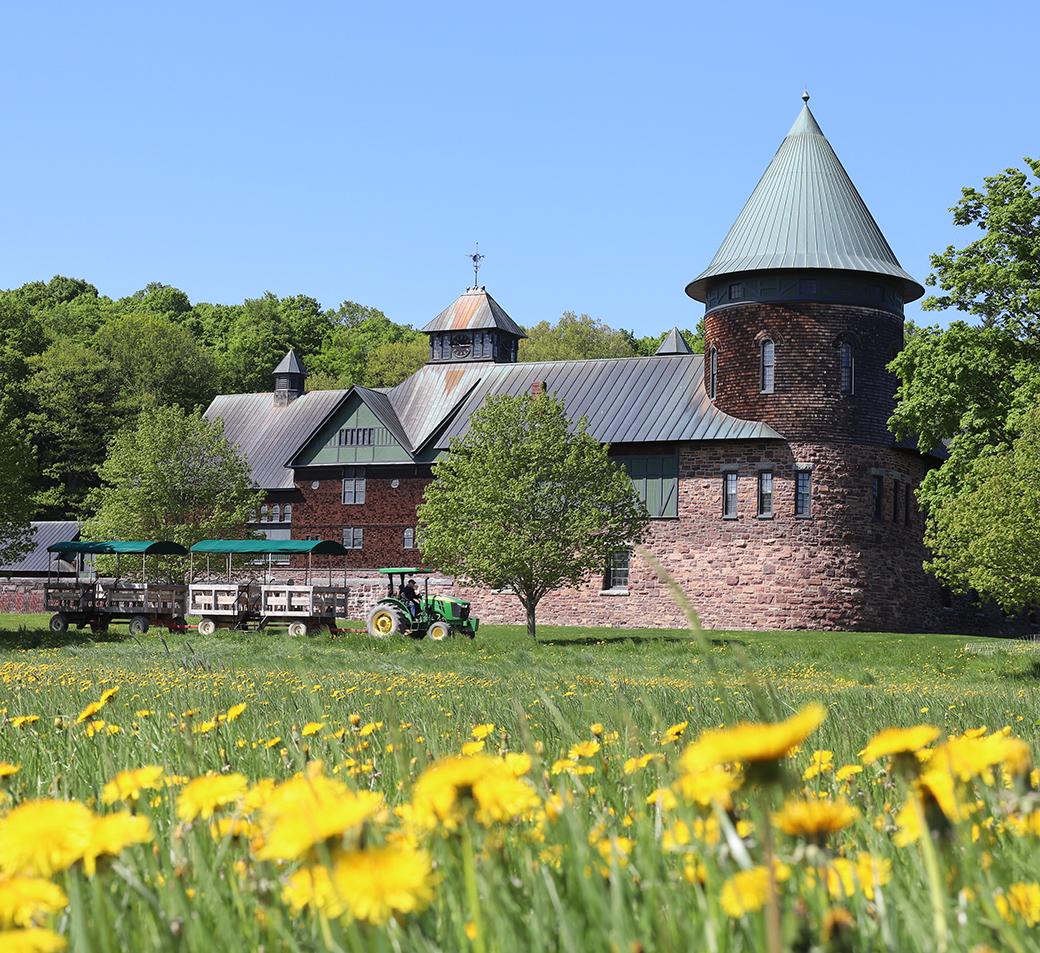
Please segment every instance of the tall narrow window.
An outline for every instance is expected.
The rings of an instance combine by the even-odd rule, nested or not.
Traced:
[[[892,522],[897,524],[900,520],[900,506],[903,496],[899,481],[893,481],[892,506]]]
[[[854,393],[855,379],[853,346],[850,342],[844,341],[839,346],[840,380],[840,391],[843,396],[849,396]]]
[[[627,589],[629,578],[630,551],[626,548],[615,551],[608,557],[604,581],[604,589],[610,590]]]
[[[795,515],[799,517],[807,517],[811,515],[811,481],[812,475],[811,470],[805,469],[796,470],[796,484]]]
[[[287,523],[291,523],[292,517],[292,503],[287,503],[283,508],[283,522]]]
[[[876,522],[883,520],[884,479],[883,475],[874,475],[872,479],[872,488],[873,518]]]
[[[270,520],[274,523],[281,523],[281,508],[279,504],[274,504],[271,508]]]
[[[403,549],[410,550],[415,548],[415,531],[413,527],[406,527],[403,532]]]
[[[724,473],[723,480],[723,514],[724,518],[737,518],[738,497],[737,495],[738,485],[738,474],[734,471]]]
[[[774,342],[766,337],[761,343],[761,372],[760,376],[762,393],[773,393],[774,387],[775,365],[775,349]]]
[[[269,521],[270,508],[267,504],[263,504],[260,509],[260,522],[265,523]]]
[[[718,356],[716,347],[712,346],[709,351],[708,388],[708,395],[711,400],[715,400],[717,395]]]
[[[905,497],[904,502],[904,522],[906,525],[910,525],[912,520],[911,513],[912,500],[913,496],[910,483],[906,483],[904,486]]]
[[[758,476],[758,516],[773,516],[773,472],[770,470],[761,470]]]
[[[363,468],[345,468],[342,484],[342,503],[346,505],[365,504],[366,484],[365,472]]]

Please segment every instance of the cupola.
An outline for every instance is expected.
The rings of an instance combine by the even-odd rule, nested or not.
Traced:
[[[517,360],[519,340],[527,335],[482,286],[469,288],[421,330],[430,336],[430,363],[460,362],[478,362],[511,363]]]
[[[809,108],[806,91],[802,110],[707,268],[685,288],[688,295],[707,304],[707,310],[742,302],[777,302],[821,301],[871,307],[902,314],[903,303],[919,298],[925,291],[902,267]]]
[[[303,394],[305,389],[306,370],[302,361],[296,354],[294,349],[290,349],[274,371],[274,381],[275,385],[274,400],[276,406],[285,406]]]

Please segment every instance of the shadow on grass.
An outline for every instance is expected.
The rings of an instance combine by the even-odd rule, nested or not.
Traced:
[[[59,634],[43,630],[20,629],[16,631],[6,630],[0,632],[0,650],[32,650],[50,648],[59,648],[75,645],[82,645],[94,643],[119,643],[125,641],[130,637],[127,631],[110,630],[102,633],[94,633],[90,629],[72,630]]]
[[[591,637],[561,638],[537,638],[538,645],[561,646],[589,646],[619,643],[646,644],[677,643],[697,644],[697,639],[693,636],[664,635],[658,636],[618,635]],[[738,645],[747,646],[746,642],[736,639],[716,639],[709,640],[713,647]]]

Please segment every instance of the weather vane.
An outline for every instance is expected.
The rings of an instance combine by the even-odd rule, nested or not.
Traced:
[[[479,252],[479,242],[475,244],[475,251],[472,253],[468,253],[467,256],[472,262],[474,273],[474,281],[473,288],[479,287],[478,274],[481,262],[484,260],[485,256]]]

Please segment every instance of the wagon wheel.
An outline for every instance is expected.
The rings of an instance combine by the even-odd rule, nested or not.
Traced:
[[[288,628],[288,635],[296,638],[306,636],[308,631],[307,623],[299,621],[289,623]]]
[[[405,634],[407,627],[403,614],[395,606],[378,604],[369,611],[367,618],[367,628],[368,634],[374,637],[381,638]]]
[[[133,635],[143,635],[150,629],[150,621],[147,616],[141,615],[135,615],[130,619],[129,626],[129,632]]]
[[[63,633],[67,632],[69,625],[67,617],[62,613],[55,613],[49,621],[49,630],[53,633]]]
[[[214,634],[217,628],[216,622],[212,618],[204,617],[199,621],[197,628],[198,633],[203,636],[209,636]]]
[[[444,620],[437,620],[432,623],[427,630],[427,637],[435,641],[443,641],[449,638],[452,633],[451,627]]]

